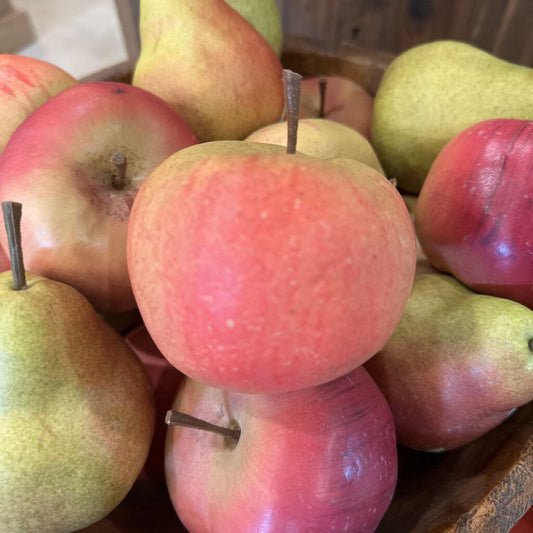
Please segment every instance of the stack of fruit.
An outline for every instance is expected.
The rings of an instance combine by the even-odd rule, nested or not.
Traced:
[[[533,398],[533,305],[532,224],[533,102],[513,97],[517,86],[529,84],[532,70],[508,64],[468,45],[445,40],[405,51],[387,69],[375,99],[348,79],[301,79],[281,64],[281,25],[274,1],[202,0],[170,2],[142,1],[140,24],[142,47],[131,84],[111,82],[79,83],[57,67],[19,56],[0,56],[0,194],[8,230],[0,238],[0,405],[0,532],[74,531],[100,520],[119,504],[139,476],[164,477],[177,515],[189,531],[375,531],[391,501],[397,481],[397,444],[431,451],[457,448],[487,432]],[[455,83],[459,77],[477,78],[469,101]]]

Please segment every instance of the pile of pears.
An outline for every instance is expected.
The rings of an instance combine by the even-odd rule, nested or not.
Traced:
[[[346,125],[319,117],[296,121],[280,57],[282,46],[281,22],[274,0],[218,0],[170,1],[140,0],[141,51],[131,83],[163,98],[187,121],[201,143],[179,156],[180,165],[223,154],[283,154],[297,152],[307,158],[333,160],[360,175],[377,172],[396,184],[408,207],[414,205],[431,165],[445,144],[468,126],[495,116],[533,120],[532,69],[506,62],[463,42],[441,41],[420,45],[399,55],[386,70],[374,100],[371,141]],[[76,531],[105,517],[120,503],[139,476],[148,455],[156,423],[154,389],[144,366],[119,333],[104,320],[78,291],[64,284],[23,270],[23,242],[17,229],[24,207],[7,201],[4,208],[13,271],[0,272],[0,532]],[[442,451],[462,446],[490,430],[533,398],[533,310],[516,302],[473,292],[451,276],[433,268],[418,245],[418,256],[413,255],[409,283],[410,294],[398,325],[384,346],[364,364],[392,406],[399,443],[420,450]]]

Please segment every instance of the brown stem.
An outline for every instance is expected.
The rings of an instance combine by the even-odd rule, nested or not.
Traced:
[[[113,188],[117,190],[121,190],[125,187],[126,183],[125,177],[127,165],[127,159],[125,155],[121,152],[117,152],[112,155],[111,159],[111,163],[113,164],[115,172],[112,183]]]
[[[319,100],[320,104],[319,111],[319,118],[325,118],[325,104],[327,84],[327,78],[324,76],[320,76],[319,81]]]
[[[179,411],[171,410],[166,412],[165,421],[166,425],[177,425],[179,426],[200,429],[213,432],[230,439],[236,443],[240,439],[240,429],[234,429],[218,426]]]
[[[21,237],[21,226],[22,204],[10,201],[4,201],[2,204],[3,217],[8,240],[10,258],[11,260],[11,266],[14,284],[13,285],[14,290],[23,290],[26,286],[26,278],[22,252]]]
[[[294,154],[296,151],[297,139],[298,119],[300,100],[300,92],[302,76],[288,69],[283,69],[283,79],[285,94],[285,98],[286,116],[288,125],[287,142],[287,154]]]

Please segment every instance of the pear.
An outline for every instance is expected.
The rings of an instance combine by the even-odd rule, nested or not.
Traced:
[[[388,400],[394,416],[399,444],[416,449],[430,451],[453,449],[468,443],[495,427],[505,419],[517,408],[533,399],[533,311],[516,302],[502,298],[474,293],[451,276],[439,273],[422,273],[416,275],[406,308],[398,326],[383,349],[365,364],[367,369]]]
[[[142,363],[118,333],[101,319],[85,297],[72,287],[22,270],[14,268],[18,275],[14,278],[10,271],[0,273],[0,528],[3,533],[74,531],[90,525],[110,513],[126,495],[141,471],[146,459],[154,432],[155,406],[152,385]]]
[[[259,32],[272,47],[278,56],[281,55],[283,39],[281,19],[279,13],[275,0],[226,0],[226,3],[239,13],[243,17]]]
[[[236,11],[223,0],[140,0],[140,28],[141,52],[133,73],[133,84],[156,94],[172,106],[187,122],[201,142],[228,139],[242,139],[256,129],[280,119],[284,104],[282,68],[279,58],[265,39]]]
[[[372,142],[388,177],[397,179],[399,188],[407,192],[418,193],[433,161],[445,144],[459,132],[480,121],[492,118],[506,118],[533,119],[533,69],[504,61],[474,46],[457,41],[441,40],[416,46],[400,54],[386,69],[375,96],[372,125]]]
[[[353,128],[332,120],[319,118],[311,118],[298,120],[298,128],[296,149],[301,153],[322,159],[349,158],[357,160],[383,173],[382,167],[374,150],[368,140]],[[262,142],[287,146],[288,121],[282,121],[259,128],[244,140],[252,142]]]

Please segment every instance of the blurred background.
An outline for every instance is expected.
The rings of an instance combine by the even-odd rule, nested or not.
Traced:
[[[56,64],[78,79],[129,60],[124,32],[115,0],[0,0],[0,21],[5,17],[6,23],[0,22],[0,43],[2,47],[1,53],[16,53],[44,60]]]
[[[327,52],[341,53],[364,49],[396,54],[418,43],[445,38],[459,39],[478,46],[506,60],[533,67],[533,33],[530,28],[533,17],[533,0],[277,0],[284,29],[286,47],[305,47]],[[139,0],[0,0],[0,53],[19,53],[53,62],[78,78],[91,77],[97,72],[121,64],[133,65],[139,50],[137,27]]]

